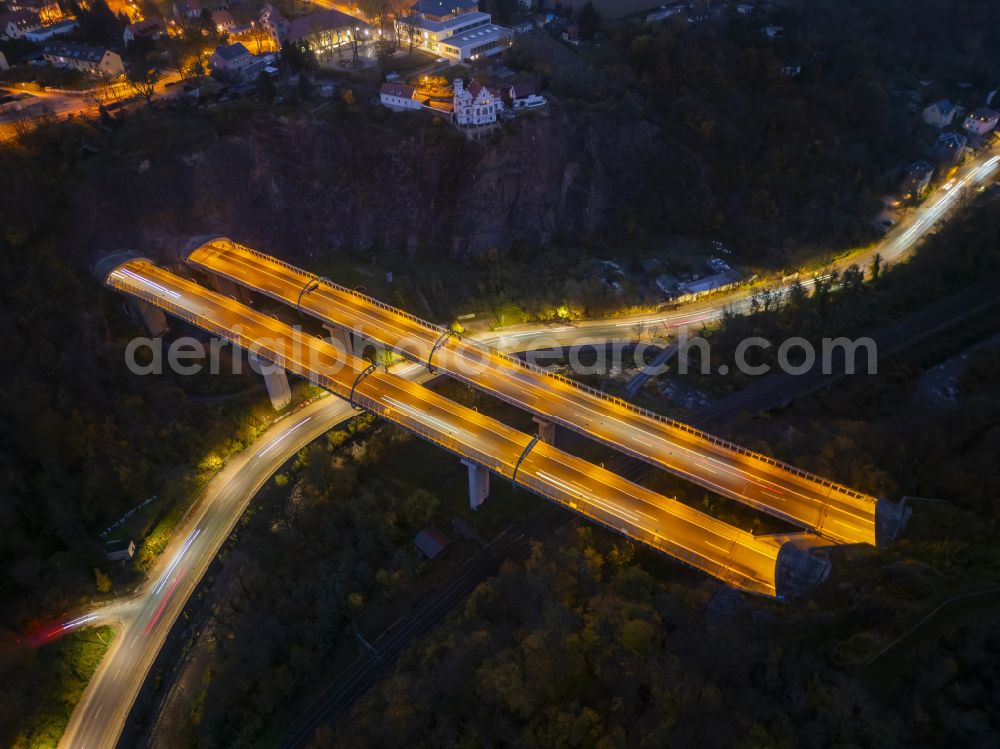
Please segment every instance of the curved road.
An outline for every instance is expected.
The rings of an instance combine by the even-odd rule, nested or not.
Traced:
[[[72,715],[59,746],[86,749],[114,747],[137,694],[180,611],[249,502],[263,484],[298,450],[354,414],[349,405],[339,399],[324,397],[280,421],[261,436],[255,444],[230,461],[214,479],[151,572],[151,581],[137,596],[67,623],[66,627],[108,623],[116,625],[119,632]],[[746,309],[750,292],[742,290],[690,305],[685,313],[649,313],[611,320],[586,321],[560,328],[525,324],[483,337],[484,342],[501,350],[512,351],[538,348],[540,339],[546,345],[563,345],[584,332],[595,340],[629,337],[632,324],[695,323],[717,318],[725,307]],[[898,259],[935,225],[971,186],[984,183],[995,171],[1000,158],[988,153],[965,168],[950,191],[936,193],[876,249],[843,262],[864,264],[878,250],[888,262]],[[393,370],[419,381],[429,378],[424,367],[408,363]]]

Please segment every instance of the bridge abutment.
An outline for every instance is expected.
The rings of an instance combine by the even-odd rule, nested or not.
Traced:
[[[470,508],[474,511],[485,502],[489,494],[489,471],[482,466],[469,460],[462,459],[462,464],[467,466],[468,470],[469,492]]]
[[[259,358],[251,352],[249,357],[256,370],[262,375],[273,407],[276,411],[280,411],[289,405],[291,401],[291,393],[286,371],[282,368],[270,362]]]

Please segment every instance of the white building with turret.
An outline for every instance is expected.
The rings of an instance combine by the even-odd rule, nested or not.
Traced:
[[[471,127],[495,124],[504,106],[499,92],[489,88],[478,82],[474,81],[466,88],[462,79],[455,79],[454,84],[454,96],[453,100],[455,123],[461,127]]]

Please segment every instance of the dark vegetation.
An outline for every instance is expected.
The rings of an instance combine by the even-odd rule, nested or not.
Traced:
[[[949,6],[949,25],[940,24],[941,5],[930,0],[882,2],[871,0],[825,1],[784,4],[743,17],[729,10],[691,27],[683,15],[654,26],[624,22],[608,28],[609,41],[574,52],[539,37],[523,37],[510,54],[513,64],[540,75],[557,96],[577,108],[637,117],[659,127],[661,147],[645,153],[652,182],[630,206],[623,207],[619,229],[631,235],[660,231],[722,236],[747,252],[750,261],[794,266],[806,254],[861,242],[872,236],[871,222],[881,195],[894,190],[904,165],[925,155],[935,133],[920,121],[918,108],[943,95],[955,96],[959,82],[969,106],[978,106],[995,84],[1000,58],[1000,7],[970,0]],[[783,34],[771,41],[761,31],[767,25],[782,26]],[[680,196],[666,189],[664,182],[684,185]],[[802,67],[799,75],[790,75],[788,68]]]

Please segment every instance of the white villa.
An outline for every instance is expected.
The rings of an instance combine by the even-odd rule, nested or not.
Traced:
[[[474,127],[495,124],[504,107],[500,93],[474,81],[466,88],[462,79],[455,79],[454,84],[454,116],[456,124],[461,127]]]

